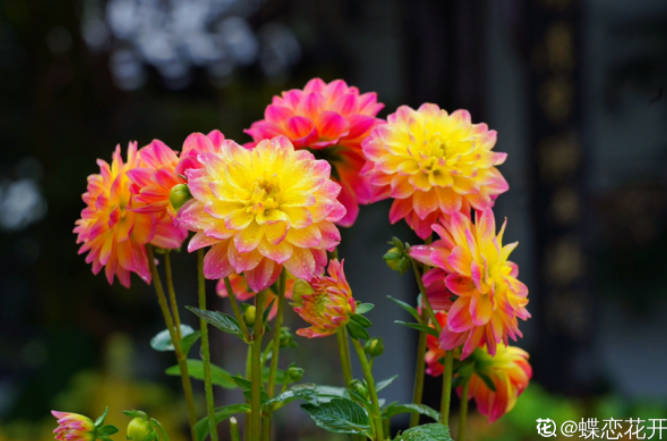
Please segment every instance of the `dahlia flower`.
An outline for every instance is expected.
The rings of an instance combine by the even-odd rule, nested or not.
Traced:
[[[87,252],[86,262],[93,264],[93,273],[97,275],[104,266],[108,282],[112,284],[116,275],[123,286],[130,287],[130,272],[138,274],[145,282],[150,283],[151,278],[145,246],[149,243],[162,248],[177,248],[183,239],[183,232],[174,226],[170,218],[135,210],[143,205],[133,201],[133,185],[129,177],[129,171],[142,166],[137,150],[137,143],[129,143],[127,162],[122,161],[120,146],[116,147],[111,165],[98,159],[101,173],[88,176],[88,190],[82,197],[87,206],[82,212],[81,219],[77,220],[74,232],[78,234],[77,243],[82,243],[79,254]]]
[[[96,428],[94,422],[88,417],[79,414],[66,412],[52,411],[53,416],[58,419],[59,426],[54,430],[55,439],[61,441],[94,441],[96,438]]]
[[[257,293],[251,290],[248,285],[243,276],[232,274],[229,278],[231,286],[236,298],[241,301],[249,300],[255,297]],[[265,307],[266,306],[273,302],[272,308],[269,314],[269,319],[272,319],[276,316],[278,307],[278,302],[274,300],[277,296],[272,287],[269,290]],[[288,275],[286,279],[285,294],[285,298],[291,300],[294,286],[295,280],[292,276]],[[228,294],[225,283],[224,278],[219,280],[216,287],[216,291],[219,296],[223,298],[227,298]]]
[[[277,137],[260,142],[253,150],[248,150],[231,141],[224,141],[220,152],[200,153],[197,158],[203,164],[203,168],[190,168],[186,173],[189,189],[194,197],[179,210],[179,219],[186,228],[196,232],[189,244],[189,251],[212,245],[204,260],[204,275],[210,279],[219,279],[235,273],[243,273],[250,289],[259,292],[274,283],[284,267],[296,277],[307,280],[322,272],[327,260],[326,250],[334,250],[340,240],[340,234],[334,223],[344,216],[345,208],[336,200],[341,187],[329,179],[332,167],[325,161],[318,161],[308,151],[296,151],[287,138]]]
[[[225,138],[219,130],[213,130],[206,135],[199,133],[194,133],[188,136],[184,143],[178,164],[176,167],[176,175],[185,176],[188,169],[196,169],[203,168],[203,164],[199,161],[198,156],[203,153],[212,152],[220,153]]]
[[[337,80],[328,84],[318,78],[309,81],[303,90],[294,89],[283,93],[281,97],[275,96],[265,112],[265,119],[255,122],[245,132],[251,136],[255,143],[279,135],[283,135],[290,139],[296,149],[308,149],[319,159],[327,159],[333,168],[332,179],[342,186],[338,199],[346,208],[347,214],[337,222],[340,226],[350,227],[356,220],[359,210],[358,204],[370,204],[372,197],[372,190],[366,178],[362,177],[359,173],[365,162],[360,143],[381,120],[374,116],[385,106],[377,101],[377,97],[375,92],[360,94],[356,87],[349,87],[343,80]]]
[[[421,239],[426,239],[431,233],[431,226],[440,219],[459,211],[467,212],[472,208],[482,210],[492,207],[497,196],[508,190],[508,184],[495,166],[504,163],[507,154],[492,151],[496,141],[496,132],[488,129],[486,124],[472,124],[470,114],[464,110],[456,110],[451,115],[434,104],[423,104],[417,111],[403,105],[388,117],[388,122],[374,128],[369,136],[363,143],[363,151],[368,161],[362,172],[379,191],[376,200],[390,197],[394,199],[390,214],[390,222],[395,223],[404,218]]]
[[[304,287],[302,282],[296,281],[303,289],[295,289],[294,298],[294,311],[304,320],[313,326],[297,330],[297,335],[308,338],[323,337],[333,334],[341,327],[347,324],[351,316],[356,310],[356,304],[343,270],[344,261],[340,262],[336,259],[331,259],[327,268],[328,276],[315,276],[310,282],[309,287]]]
[[[475,369],[469,383],[469,397],[475,399],[477,410],[487,418],[491,424],[513,408],[518,398],[528,385],[532,375],[532,368],[528,361],[529,357],[528,353],[517,347],[507,346],[499,344],[495,356],[490,355],[483,347],[472,353],[475,360]],[[495,391],[491,390],[485,382],[479,375],[479,373],[486,376],[495,385]],[[460,387],[457,392],[461,393]]]
[[[427,351],[425,357],[427,367],[426,368],[426,373],[431,376],[437,377],[443,374],[444,370],[444,366],[442,361],[446,355],[446,351],[440,347],[440,344],[437,338],[429,334],[427,337]],[[447,313],[443,311],[438,311],[435,315],[441,327],[445,328],[447,321]],[[429,326],[434,327],[432,323]]]
[[[435,268],[424,274],[423,280],[429,299],[447,301],[451,294],[458,296],[448,311],[447,324],[440,336],[441,348],[451,350],[463,344],[462,359],[466,358],[476,347],[486,344],[491,355],[495,354],[497,343],[508,341],[508,336],[515,340],[522,335],[518,328],[517,318],[527,319],[531,316],[526,309],[528,288],[518,280],[518,266],[507,259],[518,243],[514,243],[503,246],[502,242],[506,221],[497,236],[493,211],[489,209],[477,213],[477,221],[474,225],[469,217],[454,212],[449,222],[434,225],[433,229],[441,237],[431,245],[412,246],[410,255],[417,260]]]

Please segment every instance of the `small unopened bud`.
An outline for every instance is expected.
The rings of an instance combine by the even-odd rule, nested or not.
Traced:
[[[187,185],[188,184],[178,184],[171,189],[170,197],[170,201],[172,205],[175,210],[179,210],[186,202],[192,198],[192,195]]]
[[[368,340],[364,346],[364,350],[366,354],[370,355],[371,357],[375,357],[379,356],[383,354],[384,350],[383,340],[380,338],[373,338]]]
[[[127,428],[127,439],[134,441],[143,441],[149,438],[149,436],[153,434],[154,430],[155,430],[149,422],[142,418],[138,417],[131,420]]]
[[[355,379],[350,382],[349,386],[350,390],[354,391],[365,399],[369,399],[369,395],[368,388],[360,380],[356,379]]]
[[[285,327],[282,327],[280,331],[280,348],[291,347],[295,347],[297,346],[295,342],[294,341],[294,337],[289,328]]]
[[[243,315],[244,320],[247,326],[254,326],[256,318],[256,307],[254,306],[248,306],[244,312]]]
[[[304,369],[298,367],[292,366],[287,369],[287,374],[292,382],[297,382],[301,380],[302,379],[305,372]]]

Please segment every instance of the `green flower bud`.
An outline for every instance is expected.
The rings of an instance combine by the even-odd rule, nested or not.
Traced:
[[[297,382],[301,380],[302,379],[305,372],[304,369],[298,367],[292,366],[288,368],[287,373],[288,376],[292,382]]]
[[[387,264],[392,270],[397,271],[402,274],[410,270],[411,264],[409,253],[410,245],[401,243],[398,238],[393,238],[391,244],[395,245],[383,256],[383,258]]]
[[[171,189],[170,197],[170,201],[172,205],[175,210],[179,210],[186,202],[192,198],[192,195],[187,185],[188,184],[178,184]]]
[[[350,390],[355,392],[362,397],[367,400],[369,398],[369,394],[368,389],[365,384],[361,381],[357,379],[355,379],[350,382],[349,387]]]
[[[127,428],[127,439],[134,441],[143,441],[150,438],[149,437],[153,434],[155,430],[149,422],[142,418],[138,417],[131,420]]]
[[[364,346],[364,350],[366,354],[370,355],[371,357],[375,357],[379,356],[383,354],[384,350],[383,340],[380,338],[373,338],[368,340]]]
[[[411,265],[410,258],[406,256],[404,256],[399,260],[397,270],[402,274],[410,270]]]
[[[294,341],[294,337],[289,328],[287,327],[282,327],[280,333],[280,348],[289,347],[296,347],[297,345]]]
[[[256,318],[256,307],[254,306],[248,306],[245,310],[243,314],[244,322],[245,320],[246,325],[250,327],[254,326]]]

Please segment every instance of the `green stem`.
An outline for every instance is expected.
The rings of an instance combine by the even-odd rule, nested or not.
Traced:
[[[246,342],[250,342],[250,333],[248,329],[242,314],[236,297],[231,285],[231,283],[228,277],[225,277],[224,280],[225,285],[232,308],[235,317],[246,339]]]
[[[161,437],[161,441],[170,441],[170,440],[166,431],[160,422],[153,418],[151,421],[153,427],[157,428],[158,431]]]
[[[337,336],[341,365],[345,383],[345,387],[348,387],[352,380],[351,362],[350,355],[349,344],[349,340],[347,331],[346,327],[342,327],[338,329],[336,334]]]
[[[276,321],[275,320],[272,348],[272,356],[270,366],[268,383],[267,388],[267,392],[270,398],[273,398],[275,394],[275,386],[278,368],[280,345],[280,335],[283,322],[285,298],[286,278],[286,270],[283,269],[280,276],[277,302],[278,302]],[[272,410],[269,410],[263,429],[262,439],[265,441],[270,441],[271,424],[272,416]]]
[[[367,358],[362,345],[357,339],[353,338],[352,343],[358,355],[365,378],[367,383],[373,409],[371,411],[375,427],[375,441],[384,441],[383,425],[377,392],[376,390],[375,383]]]
[[[175,329],[179,339],[182,339],[181,328],[181,323],[179,311],[174,287],[173,282],[173,278],[171,262],[171,251],[167,250],[165,254],[165,270],[167,285],[167,289],[169,297],[170,305],[174,321]]]
[[[466,380],[462,386],[461,405],[460,409],[459,432],[458,441],[465,441],[466,433],[466,423],[468,410],[469,392],[469,380]]]
[[[249,343],[246,357],[245,378],[248,380],[250,380],[252,376],[252,345]],[[246,414],[244,420],[244,441],[251,441],[251,415]],[[246,399],[246,403],[250,404],[250,400]]]
[[[240,434],[238,422],[236,418],[231,416],[230,421],[230,430],[231,440],[234,441],[240,441]]]
[[[217,441],[218,437],[217,426],[215,418],[215,407],[211,371],[210,353],[208,333],[208,324],[204,319],[200,319],[201,345],[204,375],[206,401],[211,441]],[[199,309],[206,310],[206,293],[204,271],[204,250],[200,248],[197,252],[198,262],[198,289]]]
[[[443,385],[441,401],[441,423],[447,425],[449,424],[449,419],[451,400],[453,369],[453,351],[446,351],[445,360],[445,365],[443,377]]]
[[[172,317],[169,309],[164,291],[155,262],[154,252],[150,244],[146,246],[148,257],[149,265],[156,293],[158,298],[158,302],[173,344],[180,371],[182,384],[183,389],[188,411],[188,416],[192,439],[193,441],[197,441],[197,434],[194,427],[197,422],[197,416],[192,387],[188,371],[186,358],[183,353],[180,340],[177,337]]]
[[[440,333],[442,329],[438,321],[432,308],[429,300],[422,280],[422,276],[418,266],[416,260],[410,258],[421,296],[423,302],[426,307],[428,314],[436,329]]]
[[[260,441],[262,424],[261,417],[261,389],[262,385],[261,370],[261,366],[262,338],[264,333],[264,327],[263,318],[267,292],[264,290],[256,295],[256,314],[254,328],[252,345],[251,372],[251,381],[252,385],[251,394],[251,441]]]
[[[425,358],[427,343],[427,334],[424,332],[420,332],[417,353],[417,362],[416,366],[413,399],[413,404],[421,404],[422,400],[425,375]],[[419,423],[420,415],[417,411],[411,414],[410,427],[416,427]],[[422,309],[420,323],[428,323],[428,312],[424,309]]]

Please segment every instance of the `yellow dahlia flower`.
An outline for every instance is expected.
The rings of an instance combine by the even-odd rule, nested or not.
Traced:
[[[341,187],[330,179],[331,167],[326,161],[316,160],[312,154],[304,150],[296,151],[287,138],[281,136],[260,142],[253,150],[248,150],[232,141],[224,141],[220,152],[201,153],[198,158],[204,167],[185,171],[193,198],[180,209],[179,218],[185,227],[196,232],[188,247],[189,251],[212,245],[205,258],[204,273],[208,279],[219,279],[234,273],[243,273],[250,289],[257,292],[273,284],[284,266],[296,277],[307,280],[322,272],[327,260],[326,251],[335,249],[340,240],[340,234],[334,223],[345,215],[345,208],[336,200]]]
[[[312,325],[311,327],[297,330],[297,335],[310,338],[329,336],[348,323],[350,316],[356,312],[356,304],[349,285],[346,279],[343,268],[344,261],[332,260],[328,263],[328,276],[315,276],[311,281],[309,286],[304,286],[303,282],[297,281],[293,296],[295,300],[294,305],[294,311],[304,320]]]
[[[472,124],[470,113],[462,109],[449,114],[434,104],[424,104],[417,110],[404,106],[399,107],[396,112],[388,117],[387,123],[375,127],[363,144],[363,150],[368,161],[362,173],[368,176],[371,184],[382,190],[377,199],[394,198],[389,220],[394,224],[403,218],[423,240],[431,234],[431,226],[445,215],[460,211],[467,212],[472,208],[482,210],[492,207],[497,196],[508,190],[508,184],[495,166],[504,163],[507,154],[492,151],[496,141],[496,132],[488,129],[486,124]]]

